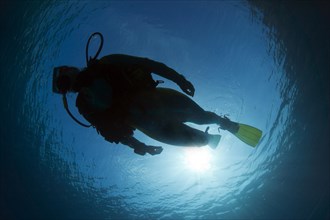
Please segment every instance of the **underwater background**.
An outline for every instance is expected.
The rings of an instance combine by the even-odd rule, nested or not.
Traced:
[[[2,89],[1,98],[1,170],[0,219],[330,219],[330,125],[329,56],[330,46],[329,3],[324,1],[47,1],[0,1],[1,33],[0,85]],[[213,150],[206,146],[200,149],[209,153],[206,170],[193,170],[187,159],[190,149],[167,145],[157,142],[138,132],[136,136],[145,143],[164,147],[163,153],[156,156],[138,156],[129,147],[107,143],[93,128],[86,129],[75,123],[64,110],[60,96],[52,93],[52,70],[55,66],[66,65],[85,67],[85,47],[89,36],[97,31],[104,35],[104,46],[100,56],[117,53],[146,57],[162,62],[181,73],[194,84],[196,91],[193,100],[200,104],[204,109],[228,116],[233,120],[252,125],[263,130],[262,140],[256,148],[249,147],[225,131],[221,131],[222,139],[217,149]],[[69,95],[69,106],[74,115],[81,119],[75,108],[75,95]],[[177,86],[166,80],[161,86],[180,90]],[[99,39],[92,39],[91,54],[97,49]],[[218,133],[217,126],[210,126],[209,133]],[[195,126],[204,131],[207,126]]]

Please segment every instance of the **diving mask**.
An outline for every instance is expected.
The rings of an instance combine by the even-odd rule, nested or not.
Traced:
[[[73,83],[74,79],[73,80],[75,74],[79,73],[79,69],[74,67],[65,66],[61,66],[59,67],[55,67],[53,70],[53,83],[52,90],[54,93],[63,94],[67,93],[71,88]]]

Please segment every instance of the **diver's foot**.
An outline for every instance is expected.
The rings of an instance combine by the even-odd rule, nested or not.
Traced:
[[[148,153],[151,155],[155,155],[160,154],[163,150],[163,148],[162,147],[150,146],[146,146],[142,147],[136,148],[134,150],[134,153],[144,156],[147,152]]]
[[[147,148],[147,152],[151,155],[155,155],[160,154],[163,150],[163,148],[162,147],[148,146]]]
[[[225,117],[220,117],[220,120],[219,125],[221,129],[226,130],[227,130],[232,133],[237,133],[239,128],[239,124],[230,120],[228,117],[224,116]]]

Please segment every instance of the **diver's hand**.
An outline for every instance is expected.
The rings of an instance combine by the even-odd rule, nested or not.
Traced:
[[[155,155],[160,154],[163,150],[163,148],[161,147],[151,146],[147,146],[147,152],[151,155]]]
[[[151,154],[149,155],[153,155],[160,154],[163,150],[163,148],[162,147],[150,146],[142,146],[144,147],[139,147],[134,149],[134,153],[138,154],[143,156],[144,155],[147,153]]]
[[[191,82],[190,82],[183,77],[182,81],[181,79],[180,82],[178,84],[182,91],[186,93],[186,94],[190,96],[194,96],[195,89]]]
[[[147,152],[143,149],[139,148],[135,148],[134,151],[134,153],[144,156],[146,153]]]

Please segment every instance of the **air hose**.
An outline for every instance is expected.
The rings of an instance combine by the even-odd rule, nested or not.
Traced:
[[[103,36],[100,32],[96,32],[92,34],[89,38],[86,45],[86,61],[87,67],[91,65],[92,63],[96,61],[98,56],[102,49],[103,45]],[[99,48],[96,53],[94,57],[89,57],[89,48],[90,40],[95,36],[97,35],[100,36],[101,41],[99,47]]]
[[[70,115],[71,118],[80,125],[84,127],[87,127],[88,128],[92,126],[91,124],[89,125],[85,124],[81,122],[73,116],[73,115],[70,111],[68,107],[68,103],[67,101],[66,94],[63,94],[63,103],[64,107],[69,115]]]

